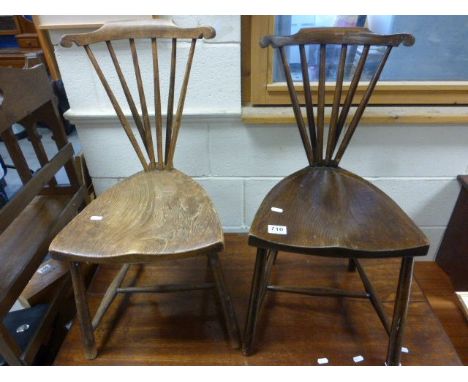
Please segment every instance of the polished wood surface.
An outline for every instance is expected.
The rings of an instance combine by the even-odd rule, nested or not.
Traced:
[[[317,365],[317,358],[327,357],[332,365],[355,365],[352,358],[361,354],[365,359],[360,365],[383,365],[386,352],[387,334],[369,302],[362,299],[348,299],[272,293],[266,295],[258,326],[258,339],[262,345],[254,356],[246,357],[229,346],[221,318],[222,312],[213,295],[207,291],[157,295],[119,295],[96,332],[96,342],[99,353],[96,359],[91,361],[84,359],[79,328],[76,319],[55,360],[55,365]],[[402,365],[461,365],[460,361],[451,343],[431,309],[416,280],[413,286],[409,308],[406,335],[402,345],[410,350],[402,355]],[[272,280],[280,285],[296,283],[363,291],[358,273],[347,272],[347,262],[343,259],[327,259],[280,252],[272,272]],[[239,323],[243,328],[256,250],[248,246],[246,235],[226,234],[226,248],[220,257],[223,267],[227,286],[230,291],[236,312],[241,319]],[[145,267],[134,266],[130,268],[126,285],[142,284],[151,285],[157,282],[201,282],[206,268],[206,260],[201,258],[169,261]],[[399,269],[398,260],[365,260],[361,261],[382,300],[385,311],[390,315],[393,306]],[[92,314],[98,305],[110,282],[119,271],[118,265],[101,265],[88,292]],[[429,285],[433,287],[438,283],[430,281]],[[432,275],[427,272],[426,279]]]
[[[169,20],[150,20],[109,23],[94,32],[62,36],[61,45],[69,47],[73,43],[83,46],[93,67],[142,166],[143,170],[111,188],[101,195],[58,235],[49,248],[54,258],[70,262],[78,316],[82,332],[85,357],[91,360],[97,356],[94,333],[118,294],[125,293],[161,293],[215,289],[223,310],[223,314],[231,346],[236,349],[240,346],[239,329],[229,293],[226,287],[217,252],[223,249],[223,234],[220,222],[212,203],[203,188],[186,175],[174,169],[173,160],[183,112],[194,53],[197,40],[203,38],[214,38],[215,32],[212,27],[179,28]],[[191,257],[205,255],[214,283],[178,284],[123,287],[130,264],[149,263],[170,258]],[[90,316],[80,262],[107,263],[121,263],[121,269],[108,288],[94,317]],[[124,108],[115,95],[89,44],[105,41],[141,140],[142,146],[133,133],[131,124],[123,112]],[[154,147],[153,135],[135,39],[151,39],[155,109],[156,151]],[[163,154],[163,140],[158,45],[160,39],[170,40],[172,44],[170,69],[165,149]],[[126,71],[121,67],[114,50],[112,40],[128,39],[138,92],[140,109],[136,104],[127,84]],[[187,39],[191,41],[175,115],[174,102],[178,39]]]
[[[280,181],[267,195],[260,206],[250,229],[249,243],[256,246],[272,248],[302,253],[322,254],[330,256],[385,257],[400,255],[425,255],[429,244],[420,230],[393,200],[371,183],[356,175],[341,168],[327,167],[306,167]],[[287,227],[287,235],[268,234],[268,225],[279,225]],[[275,212],[272,207],[281,208],[283,212]]]
[[[468,175],[460,175],[458,178],[460,185],[460,191],[455,205],[436,257],[436,262],[447,272],[451,279],[454,286],[457,291],[468,291]]]
[[[217,214],[212,203],[201,186],[190,178],[177,170],[167,171],[154,170],[150,172],[141,172],[126,179],[108,190],[93,201],[55,238],[50,247],[51,254],[58,259],[65,259],[77,261],[91,261],[96,263],[113,261],[129,263],[155,261],[158,257],[171,256],[187,256],[197,254],[205,254],[221,250],[223,245],[223,235]]]
[[[262,38],[260,43],[262,47],[270,46],[277,48],[290,45],[307,44],[339,44],[368,45],[398,46],[402,43],[407,46],[412,46],[415,41],[414,37],[409,34],[403,34],[381,35],[373,33],[367,28],[356,27],[340,28],[326,27],[324,28],[304,28],[295,34],[290,36],[266,36]]]
[[[258,247],[244,335],[243,353],[251,356],[255,351],[255,340],[259,318],[265,291],[335,296],[339,295],[354,298],[369,298],[389,337],[386,365],[397,366],[401,361],[401,351],[412,280],[413,257],[427,255],[429,243],[424,234],[399,207],[395,202],[377,188],[358,176],[340,168],[339,164],[349,145],[382,72],[392,49],[402,43],[408,46],[414,45],[414,37],[406,34],[383,36],[374,34],[363,28],[308,28],[290,36],[266,36],[261,41],[260,46],[278,48],[297,125],[309,165],[282,180],[266,196],[256,214],[249,233],[249,244]],[[342,290],[313,288],[293,285],[271,285],[270,280],[271,265],[275,260],[278,249],[304,254],[348,258],[348,271],[357,271],[367,291],[364,296]],[[391,257],[402,256],[400,273],[392,320],[391,324],[358,258]],[[307,130],[285,50],[286,46],[299,49],[309,131]],[[309,64],[304,47],[313,45],[319,52],[318,78],[317,103],[315,117],[313,110],[314,103],[310,83],[308,79]],[[325,83],[330,72],[336,72],[334,98],[328,134],[325,134],[324,118],[325,110]],[[348,118],[353,100],[365,69],[370,80],[350,119]],[[327,48],[337,44],[341,45],[339,65],[327,61]],[[366,65],[371,48],[379,50],[381,56],[374,65]],[[342,83],[345,73],[351,77],[350,86],[343,95]],[[356,65],[354,57],[358,47],[363,48]]]
[[[468,322],[461,309],[456,297],[454,288],[449,277],[437,263],[433,262],[416,262],[414,276],[417,283],[423,291],[433,311],[439,320],[454,346],[460,358],[464,365],[468,366]]]
[[[204,38],[209,39],[215,37],[216,31],[211,27],[207,26],[203,26],[192,28],[183,28],[177,27],[171,20],[157,19],[147,20],[136,20],[109,22],[93,32],[77,34],[69,34],[62,39],[61,45],[65,47],[70,47],[74,43],[77,45],[82,46],[104,41],[124,39],[151,38],[168,38],[197,39]]]

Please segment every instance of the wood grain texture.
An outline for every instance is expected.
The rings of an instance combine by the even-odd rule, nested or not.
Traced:
[[[367,181],[341,168],[319,167],[307,167],[283,179],[269,193],[261,204],[250,229],[249,243],[256,246],[329,256],[379,257],[397,256],[407,254],[426,255],[428,247],[428,241],[420,230],[391,198]],[[287,235],[268,234],[267,225],[280,225],[287,226]],[[279,213],[271,211],[271,207],[281,208],[285,212]]]
[[[337,44],[374,45],[397,46],[403,43],[406,46],[412,46],[415,41],[414,37],[409,34],[403,34],[381,35],[373,33],[369,29],[357,27],[339,28],[331,28],[326,27],[322,28],[304,28],[295,34],[290,36],[264,36],[259,44],[263,47],[271,46],[277,48],[290,45],[307,44]]]
[[[2,265],[0,268],[0,307],[4,307],[8,311],[9,302],[13,303],[16,297],[15,292],[20,293],[26,285],[47,252],[47,238],[50,234],[50,229],[70,199],[70,196],[63,195],[61,196],[37,196],[21,213],[14,221],[3,233],[0,237],[0,261]]]
[[[207,26],[203,26],[192,28],[181,28],[176,26],[171,20],[157,19],[147,20],[136,20],[109,22],[93,32],[77,34],[69,34],[62,37],[61,45],[65,47],[70,47],[74,43],[79,46],[82,46],[104,41],[124,39],[153,38],[167,38],[198,39],[202,38],[209,39],[214,38],[216,34],[215,30],[211,27]]]
[[[218,251],[223,248],[223,235],[220,223],[212,203],[201,186],[184,174],[176,170],[155,170],[148,172],[141,172],[130,177],[103,193],[80,213],[52,242],[50,249],[57,259],[63,259],[99,262],[113,261],[130,263],[152,261],[164,255],[187,256]],[[91,216],[102,216],[102,220],[90,220]]]
[[[56,365],[307,365],[317,365],[317,358],[327,356],[331,365],[383,365],[385,359],[387,335],[369,301],[361,299],[347,299],[272,293],[267,293],[258,323],[257,340],[261,345],[255,355],[245,358],[240,351],[231,348],[221,320],[222,312],[213,293],[209,291],[186,293],[151,295],[118,295],[95,334],[99,353],[94,361],[83,359],[79,323],[75,321],[55,361]],[[411,351],[402,355],[402,365],[461,365],[460,361],[453,346],[427,301],[417,281],[412,288],[404,345]],[[359,275],[348,272],[346,259],[320,258],[280,252],[272,271],[271,282],[283,285],[297,284],[363,290]],[[225,250],[220,256],[227,285],[242,329],[245,320],[256,249],[248,246],[246,235],[226,234]],[[177,260],[140,267],[131,266],[125,285],[185,282],[193,283],[202,282],[207,260],[203,257]],[[361,261],[382,300],[386,313],[391,315],[399,269],[399,259],[366,259]],[[110,282],[120,270],[120,266],[107,264],[100,267],[88,292],[91,313],[95,312]],[[429,271],[425,277],[430,288],[438,284]],[[360,353],[366,359],[361,363],[355,364],[352,358]],[[466,323],[457,321],[457,326]]]

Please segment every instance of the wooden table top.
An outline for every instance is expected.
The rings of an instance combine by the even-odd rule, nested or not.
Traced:
[[[55,365],[317,365],[317,358],[328,358],[328,365],[356,365],[352,357],[361,356],[365,359],[357,365],[383,365],[387,348],[387,336],[375,312],[367,300],[314,297],[277,293],[268,295],[259,320],[255,354],[245,358],[241,352],[230,348],[220,311],[213,290],[164,294],[137,294],[117,297],[96,333],[98,357],[91,362],[84,358],[79,327],[75,321],[55,360]],[[403,344],[410,351],[402,355],[402,365],[461,365],[457,353],[418,285],[414,282]],[[280,253],[271,278],[276,284],[338,287],[363,290],[358,274],[347,272],[347,261],[343,259],[328,259],[294,254]],[[221,260],[241,329],[244,325],[256,250],[247,246],[247,238],[243,235],[226,235],[226,248]],[[202,258],[176,260],[146,267],[132,266],[124,284],[129,285],[138,280],[138,285],[205,280],[206,259]],[[390,315],[392,310],[399,267],[398,260],[367,260],[362,263]],[[94,313],[107,286],[118,270],[115,266],[100,267],[89,290],[90,312]]]

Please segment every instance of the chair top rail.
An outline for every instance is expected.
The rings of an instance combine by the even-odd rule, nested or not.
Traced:
[[[214,38],[216,34],[214,28],[206,26],[202,26],[194,28],[181,28],[174,24],[171,20],[159,19],[154,19],[150,20],[134,20],[110,22],[105,24],[95,31],[84,33],[64,35],[61,40],[62,47],[71,47],[73,43],[79,46],[87,45],[99,42],[114,40],[127,39],[152,38],[169,38],[192,39],[199,39],[203,38],[208,39]]]
[[[368,28],[354,27],[345,28],[324,27],[320,28],[304,28],[300,30],[296,34],[288,36],[282,36],[272,35],[266,36],[261,39],[260,44],[263,48],[270,46],[274,48],[278,48],[291,45],[306,44],[336,44],[359,45],[373,45],[398,46],[402,43],[406,46],[412,46],[416,40],[412,35],[403,33],[401,34],[382,35],[371,32]]]

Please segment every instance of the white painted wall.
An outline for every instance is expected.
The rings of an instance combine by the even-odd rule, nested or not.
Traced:
[[[191,175],[205,187],[217,207],[226,231],[234,232],[247,231],[262,198],[281,178],[307,165],[296,126],[290,125],[246,125],[241,122],[240,69],[240,16],[175,16],[175,20],[179,25],[190,26],[204,24],[213,25],[217,30],[217,37],[209,42],[201,42],[197,46],[186,104],[186,111],[181,130],[175,161],[177,167]],[[455,202],[459,188],[454,176],[468,172],[468,127],[463,125],[384,125],[380,126],[364,125],[359,128],[343,161],[342,166],[370,180],[393,198],[415,221],[431,239],[431,249],[427,259],[432,259],[438,247]],[[113,113],[112,108],[81,48],[64,49],[58,45],[59,37],[65,31],[52,31],[51,36],[71,106],[68,116],[77,125],[79,136],[98,194],[125,177],[140,170],[139,163]],[[151,84],[151,63],[149,45],[139,44],[139,51],[145,83]],[[111,63],[103,44],[94,49],[104,68],[110,68]],[[118,44],[118,54],[124,62],[131,64],[128,48],[125,44]],[[180,48],[179,62],[183,64],[187,49],[187,44]],[[162,57],[169,46],[164,44],[160,46]],[[168,61],[162,63],[163,71],[168,71]],[[116,86],[118,81],[115,74],[110,82]],[[182,66],[177,77],[180,85]],[[134,81],[130,86],[137,95]],[[148,85],[147,96],[152,92]]]

